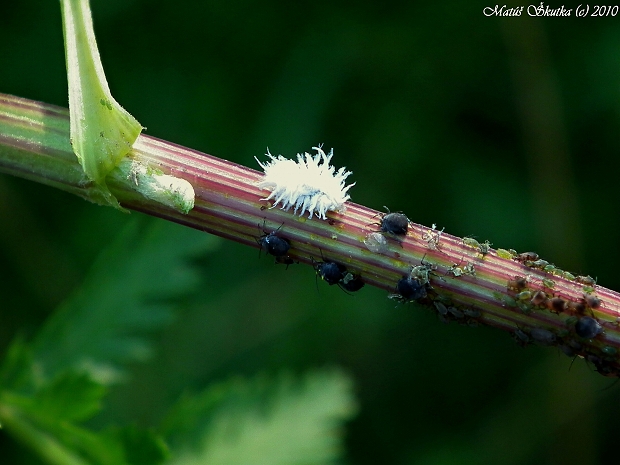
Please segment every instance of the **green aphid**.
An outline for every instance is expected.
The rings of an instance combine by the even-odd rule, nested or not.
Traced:
[[[517,306],[524,314],[528,314],[531,313],[532,309],[532,307],[527,303],[523,301],[519,301],[517,302]]]
[[[510,307],[516,307],[517,305],[517,303],[515,299],[511,297],[506,295],[502,295],[501,301],[507,306]]]
[[[573,281],[577,278],[571,273],[566,271],[565,270],[562,274],[562,276],[566,279]]]
[[[595,292],[595,291],[594,287],[588,286],[583,286],[582,291],[587,294],[591,294],[591,293]]]
[[[469,237],[464,237],[462,240],[465,245],[475,248],[480,248],[480,244],[476,239]]]
[[[548,265],[546,265],[543,269],[543,271],[550,273],[554,273],[557,268],[554,265],[550,264]]]
[[[555,282],[552,280],[547,278],[543,278],[542,280],[542,284],[546,287],[552,289],[555,287]]]
[[[514,255],[508,250],[500,248],[496,250],[497,254],[500,258],[508,259],[512,259],[516,254]]]
[[[531,299],[532,295],[532,292],[527,290],[517,293],[515,297],[519,300],[527,300]]]
[[[537,259],[539,260],[532,261],[530,266],[532,266],[541,269],[545,269],[543,268],[549,265],[549,262],[545,260],[541,259]]]

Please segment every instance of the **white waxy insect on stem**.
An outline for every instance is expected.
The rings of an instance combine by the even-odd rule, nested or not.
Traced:
[[[343,212],[345,203],[351,197],[346,193],[355,183],[345,186],[345,179],[352,173],[343,167],[336,171],[334,167],[329,164],[333,155],[333,148],[327,156],[319,145],[313,148],[317,153],[313,156],[308,153],[297,155],[297,163],[280,155],[276,157],[267,152],[270,161],[262,163],[255,157],[265,173],[264,179],[257,183],[259,188],[271,190],[270,195],[263,200],[274,200],[271,209],[281,204],[281,209],[288,210],[293,206],[295,215],[303,216],[306,211],[310,219],[314,215],[325,220],[327,211]]]

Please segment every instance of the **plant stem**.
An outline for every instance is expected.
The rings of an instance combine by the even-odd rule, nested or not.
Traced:
[[[187,212],[145,197],[139,191],[141,182],[118,168],[107,180],[108,187],[123,207],[159,217],[255,247],[259,236],[280,228],[278,234],[291,242],[290,257],[311,266],[320,260],[336,261],[360,276],[365,283],[393,292],[398,281],[405,276],[428,274],[427,296],[416,300],[438,312],[441,319],[472,325],[484,324],[510,332],[521,346],[532,342],[556,346],[570,356],[579,355],[592,362],[599,372],[607,376],[620,376],[620,294],[595,284],[583,284],[585,280],[533,259],[529,260],[504,250],[497,251],[470,239],[463,239],[411,222],[407,235],[402,241],[388,235],[385,250],[374,253],[364,244],[369,235],[378,231],[380,212],[349,202],[344,213],[330,213],[327,221],[303,218],[278,209],[269,209],[269,204],[261,200],[268,194],[255,187],[263,173],[208,155],[142,134],[137,139],[129,156],[133,162],[152,170],[188,182],[195,191],[195,207]],[[0,95],[0,170],[59,188],[96,202],[101,201],[93,185],[82,172],[69,143],[68,111],[56,107],[11,96]],[[594,317],[603,330],[591,338],[581,338],[574,327],[580,319]]]

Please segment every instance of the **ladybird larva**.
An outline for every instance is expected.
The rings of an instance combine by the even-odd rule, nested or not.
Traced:
[[[275,157],[266,151],[270,161],[262,163],[255,157],[265,173],[264,178],[256,184],[261,189],[271,190],[270,195],[263,200],[273,200],[272,208],[281,205],[281,210],[288,210],[294,206],[294,213],[302,217],[306,211],[310,219],[314,215],[325,220],[327,211],[344,212],[344,203],[351,198],[347,193],[355,183],[345,186],[345,179],[352,173],[343,167],[336,171],[334,167],[329,164],[333,154],[333,148],[327,156],[319,145],[313,148],[317,153],[313,156],[308,153],[297,155],[297,162],[286,158],[281,155]]]

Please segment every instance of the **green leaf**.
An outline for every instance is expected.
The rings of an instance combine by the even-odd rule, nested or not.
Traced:
[[[14,436],[27,446],[43,459],[46,463],[54,465],[92,465],[87,462],[80,456],[78,452],[67,447],[49,432],[33,423],[30,418],[24,416],[18,409],[6,404],[7,403],[4,395],[0,407],[0,417],[2,418],[3,428]]]
[[[39,414],[60,421],[80,421],[88,419],[101,409],[101,401],[106,392],[106,387],[95,382],[87,374],[68,371],[56,377],[53,382],[45,386],[36,393],[35,400],[35,405]]]
[[[14,435],[48,462],[55,464],[127,465],[158,465],[168,457],[168,450],[162,439],[153,432],[140,429],[134,426],[123,428],[115,428],[100,432],[92,431],[73,423],[91,418],[99,409],[101,401],[106,391],[105,387],[94,382],[86,375],[67,371],[31,395],[0,390],[0,417],[6,424],[7,432]]]
[[[87,176],[107,192],[109,204],[120,208],[117,201],[105,185],[104,179],[130,151],[133,144],[142,130],[140,123],[117,103],[112,96],[104,73],[95,38],[90,8],[88,0],[61,0],[69,90],[70,124],[71,144]]]
[[[33,357],[39,378],[45,381],[70,368],[88,373],[97,382],[108,384],[121,381],[125,374],[123,365],[129,362],[145,360],[151,355],[151,346],[144,337],[145,332],[159,328],[173,320],[174,299],[193,289],[199,281],[197,271],[188,265],[187,258],[203,254],[214,248],[218,241],[211,236],[164,221],[142,221],[135,217],[120,234],[114,243],[100,255],[83,284],[61,306],[46,323],[33,342]]]
[[[0,397],[0,416],[7,432],[13,435],[35,452],[48,463],[63,465],[159,465],[168,457],[168,450],[162,439],[151,431],[140,430],[136,427],[121,428],[100,432],[91,431],[68,421],[70,416],[78,416],[75,406],[65,400],[71,392],[66,392],[62,397],[57,390],[45,398],[27,398],[4,393]],[[50,401],[56,398],[61,402],[57,407],[51,407]],[[61,413],[62,406],[69,408],[70,413]],[[83,400],[76,402],[84,406]],[[61,416],[52,416],[58,412]],[[72,387],[64,382],[66,387]],[[58,387],[62,383],[55,383]]]
[[[163,430],[170,443],[174,458],[170,463],[174,465],[217,464],[287,465],[296,464],[312,465],[335,463],[342,451],[339,432],[343,422],[352,417],[356,410],[351,380],[338,370],[325,370],[308,373],[299,381],[288,375],[283,375],[273,380],[265,377],[259,377],[251,381],[238,379],[211,387],[199,396],[183,398],[163,423]]]
[[[32,356],[30,348],[21,336],[17,336],[11,343],[0,368],[0,389],[19,389],[25,386],[30,386],[32,379],[31,375],[32,367]]]
[[[96,411],[104,389],[81,376],[70,375],[60,377],[48,386],[44,387],[35,394],[26,395],[5,391],[0,391],[0,418],[5,426],[6,431],[34,451],[48,463],[56,464],[125,465],[125,453],[121,443],[113,437],[92,431],[72,423],[72,419],[85,418]],[[70,402],[71,394],[75,394],[75,403]],[[62,392],[63,388],[76,390]]]
[[[112,430],[112,434],[123,444],[126,455],[126,459],[129,465],[155,465],[163,462],[170,457],[168,448],[160,436],[150,430],[143,430],[133,425]]]
[[[102,253],[83,284],[46,323],[30,347],[18,338],[11,345],[0,371],[0,422],[5,429],[49,463],[63,465],[156,465],[166,458],[166,446],[154,433],[133,428],[102,433],[91,431],[75,424],[96,414],[106,390],[104,385],[122,379],[124,363],[142,358],[150,353],[150,346],[144,337],[146,331],[156,329],[172,319],[174,299],[195,287],[198,282],[198,273],[187,264],[189,257],[206,253],[218,243],[214,237],[169,223],[134,217],[112,245]]]
[[[77,453],[91,465],[128,465],[122,445],[116,438],[108,434],[92,431],[80,426],[61,421],[51,422],[46,419],[41,419],[34,417],[35,424],[54,435],[55,438],[69,450]]]

